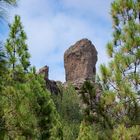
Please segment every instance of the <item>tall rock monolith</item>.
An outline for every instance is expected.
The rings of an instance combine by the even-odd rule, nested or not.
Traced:
[[[96,69],[97,55],[97,51],[95,47],[90,40],[86,39],[83,39],[77,42],[68,49],[64,54],[64,63],[65,71],[66,75],[65,75],[67,84],[69,82],[76,85],[81,84],[86,80],[95,80]]]

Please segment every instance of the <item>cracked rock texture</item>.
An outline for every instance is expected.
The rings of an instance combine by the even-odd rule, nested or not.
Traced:
[[[67,50],[66,51],[64,55],[64,64],[66,76],[66,82],[69,82],[75,84],[81,84],[86,80],[94,80],[92,81],[96,80],[94,79],[96,72],[97,53],[97,51],[95,47],[90,40],[86,39],[83,39],[77,42],[73,45]]]

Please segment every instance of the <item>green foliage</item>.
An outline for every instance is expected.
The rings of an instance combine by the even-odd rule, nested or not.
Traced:
[[[71,122],[75,122],[75,123],[80,121],[81,116],[80,112],[79,101],[77,94],[77,93],[74,88],[74,87],[70,85],[65,89],[63,91],[62,100],[61,104],[61,108],[60,112],[61,116],[63,116],[64,119]]]
[[[75,140],[78,136],[80,123],[78,122],[74,122],[76,123],[72,122],[68,121],[70,120],[66,121],[68,120],[62,120],[63,130],[63,139],[66,140]]]
[[[127,128],[123,125],[119,125],[118,128],[114,129],[113,135],[112,136],[112,140],[121,140],[119,139],[123,140],[127,140],[140,139],[140,135],[139,128],[140,130],[139,126],[135,126],[134,128],[134,126],[130,128]]]
[[[61,91],[61,95],[52,95],[52,97],[54,101],[57,108],[58,112],[60,115],[62,121],[63,129],[64,140],[74,140],[78,137],[79,129],[80,124],[82,117],[80,112],[79,101],[78,95],[73,86],[69,85],[66,88],[60,87]]]
[[[85,120],[92,123],[93,119],[93,114],[95,114],[91,111],[93,111],[95,106],[96,106],[96,94],[95,89],[89,81],[86,81],[83,85],[80,92],[79,96],[81,100],[81,104],[80,104],[83,111],[84,117]]]
[[[112,59],[109,65],[109,67],[102,65],[101,64],[101,69],[100,84],[102,85],[103,95],[103,101],[105,96],[108,96],[106,100],[104,102],[104,106],[108,106],[107,111],[110,118],[112,118],[113,125],[123,123],[126,125],[134,125],[139,124],[140,119],[140,115],[139,96],[138,94],[140,89],[140,61],[139,57],[140,45],[140,38],[139,33],[140,35],[139,14],[139,8],[140,2],[137,0],[136,1],[130,0],[117,0],[112,3],[112,7],[111,11],[113,22],[113,30],[114,28],[113,37],[113,41],[109,43],[108,42],[107,48],[109,56],[113,58]],[[109,93],[113,93],[113,100],[110,103],[109,99],[112,94]],[[133,116],[132,114],[133,111]]]
[[[0,88],[1,90],[2,81],[4,77],[4,75],[6,72],[6,60],[4,52],[1,46],[0,47]]]
[[[0,1],[6,4],[10,4],[12,5],[16,4],[16,0],[2,0]]]
[[[87,126],[92,128],[91,130],[92,132],[89,131],[89,133],[87,132],[88,133],[84,136],[86,137],[86,135],[94,135],[94,138],[99,140],[101,139],[108,140],[111,134],[110,131],[113,127],[113,123],[112,120],[106,111],[107,109],[110,111],[114,111],[112,110],[111,110],[111,106],[110,106],[115,99],[114,94],[114,93],[107,94],[103,94],[103,96],[101,96],[101,93],[100,86],[94,83],[89,81],[85,81],[80,92],[81,106],[83,112],[84,118],[84,124],[87,124]],[[82,132],[79,133],[79,137],[81,137],[80,135],[84,135],[86,133],[81,134]],[[82,127],[85,127],[82,125],[81,123]]]
[[[3,140],[62,140],[63,138],[62,126],[60,121],[60,117],[50,96],[50,93],[46,89],[44,78],[36,74],[35,68],[33,66],[30,72],[28,68],[29,66],[29,55],[27,46],[25,42],[26,40],[26,35],[22,27],[19,16],[15,16],[15,22],[11,25],[10,30],[10,34],[9,38],[6,43],[5,48],[6,46],[6,53],[8,57],[7,60],[8,65],[5,66],[5,61],[3,52],[0,52],[0,66],[1,64],[0,73],[1,73],[0,78],[2,79],[0,91],[0,139]],[[6,73],[4,70],[2,69],[6,69]]]
[[[51,98],[50,99],[50,94],[45,88],[45,84],[43,78],[38,76],[34,76],[33,74],[26,74],[28,77],[28,81],[26,81],[26,83],[15,82],[11,85],[8,84],[2,89],[0,101],[1,113],[0,112],[1,117],[0,121],[1,127],[0,126],[1,131],[0,132],[1,139],[6,139],[4,138],[11,139],[29,139],[33,140],[38,139],[47,140],[45,139],[52,140],[61,140],[63,135],[62,132],[62,127],[60,122],[60,118],[57,112],[54,104]]]
[[[52,99],[50,97],[50,93],[47,91],[46,93],[45,82],[42,77],[41,79],[40,77],[36,79],[38,80],[34,80],[32,79],[31,83],[31,87],[30,87],[33,91],[34,95],[36,96],[36,100],[37,104],[36,106],[35,113],[38,119],[38,126],[40,133],[40,139],[44,140],[48,139],[53,140],[61,140],[63,135],[62,132],[62,127],[60,122],[60,118],[57,112],[54,104]]]
[[[113,40],[107,44],[107,50],[108,54],[111,59],[108,66],[104,65],[101,65],[100,68],[101,73],[96,84],[95,83],[85,82],[81,91],[82,106],[85,120],[89,122],[92,122],[96,130],[95,130],[98,135],[98,139],[107,139],[105,140],[112,139],[116,140],[123,139],[139,139],[139,135],[138,126],[140,123],[140,106],[139,102],[140,80],[140,54],[139,56],[140,48],[140,17],[139,19],[140,13],[140,1],[138,0],[132,1],[134,0],[113,0],[111,7],[111,13],[113,21]]]
[[[108,43],[107,46],[107,52],[110,57],[113,57],[113,44],[112,43]]]
[[[3,140],[73,140],[96,140],[123,140],[140,139],[140,133],[139,129],[140,119],[140,106],[139,102],[140,84],[140,14],[140,0],[113,0],[111,7],[111,13],[113,21],[113,40],[107,44],[107,51],[111,60],[108,66],[104,65],[104,64],[100,66],[101,73],[96,84],[87,80],[83,85],[79,95],[71,85],[66,88],[61,87],[61,94],[57,96],[55,95],[51,95],[46,89],[44,78],[38,75],[37,76],[35,67],[29,68],[30,64],[29,60],[30,56],[28,52],[28,47],[26,43],[27,37],[25,33],[19,16],[15,16],[14,23],[10,25],[10,33],[5,45],[7,60],[3,51],[4,50],[0,50],[0,139]],[[5,10],[1,7],[4,3],[10,5],[15,4],[15,0],[5,0],[0,1],[0,11]],[[83,117],[80,112],[80,111],[79,102],[83,113]],[[79,101],[78,95],[81,100]],[[2,16],[0,12],[0,17]]]
[[[21,77],[19,76],[20,74],[22,78],[23,77],[23,73],[27,72],[30,65],[29,58],[30,58],[30,54],[28,52],[28,47],[26,43],[27,37],[23,29],[22,22],[21,24],[20,17],[16,15],[15,18],[14,22],[11,26],[10,24],[10,32],[9,37],[6,42],[5,46],[6,50],[6,54],[8,58],[8,67],[12,69],[13,77],[14,78],[16,79],[15,76]]]
[[[111,12],[113,23],[113,30],[114,28],[113,37],[113,41],[107,44],[107,50],[110,57],[112,58],[109,64],[109,66],[101,65],[100,70],[101,68],[101,73],[99,83],[102,88],[102,93],[100,97],[100,101],[99,103],[102,107],[106,115],[103,118],[104,122],[107,122],[106,117],[109,119],[111,125],[108,129],[108,133],[110,130],[113,134],[112,139],[136,139],[139,137],[139,133],[134,133],[137,134],[133,137],[134,131],[140,123],[140,112],[139,97],[138,93],[140,89],[140,61],[139,57],[140,45],[140,38],[139,33],[140,35],[139,14],[139,8],[140,2],[137,0],[136,1],[130,0],[116,0],[112,3]],[[98,124],[102,126],[101,123]]]
[[[79,135],[77,139],[78,140],[98,140],[98,136],[95,134],[94,133],[93,129],[91,125],[92,124],[89,124],[84,121],[82,121],[80,126],[80,130]]]
[[[4,123],[5,121],[4,127],[5,135],[3,136],[12,139],[25,138],[32,139],[34,138],[36,133],[37,133],[35,129],[37,121],[32,110],[30,108],[34,106],[31,106],[32,95],[30,90],[29,89],[28,84],[21,84],[17,83],[16,85],[11,86],[7,86],[3,89],[2,94],[2,101],[4,116],[3,114]],[[30,91],[30,95],[29,93]]]
[[[134,93],[135,91],[136,95],[139,89],[140,81],[137,79],[140,79],[140,72],[139,74],[140,66],[140,59],[139,61],[140,55],[139,56],[140,48],[140,38],[139,34],[140,34],[139,16],[139,12],[140,6],[139,8],[140,3],[139,0],[134,1],[132,0],[121,0],[117,1],[117,0],[112,3],[112,7],[111,11],[113,22],[113,30],[114,28],[113,36],[113,40],[109,46],[113,46],[112,47],[108,47],[108,51],[111,52],[114,59],[112,61],[112,74],[116,75],[118,78],[119,72],[121,76],[122,74],[122,79],[121,77],[117,80],[121,81],[123,79],[126,81],[128,81],[133,91]],[[112,81],[111,82],[114,84]]]

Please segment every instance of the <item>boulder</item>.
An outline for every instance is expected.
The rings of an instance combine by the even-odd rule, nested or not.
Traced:
[[[77,42],[68,49],[64,54],[64,64],[66,76],[66,82],[69,82],[77,85],[80,84],[80,85],[86,80],[95,80],[96,69],[97,55],[97,51],[95,47],[90,40],[86,39],[83,39]]]

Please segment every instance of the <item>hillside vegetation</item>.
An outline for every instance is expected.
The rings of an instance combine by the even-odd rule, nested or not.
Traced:
[[[111,14],[113,22],[113,35],[112,40],[107,45],[107,52],[110,59],[108,65],[101,64],[100,69],[100,73],[96,77],[96,81],[85,81],[81,89],[77,91],[75,89],[71,84],[66,87],[60,84],[59,86],[60,92],[58,95],[52,94],[46,89],[46,84],[43,76],[38,74],[35,67],[31,66],[30,61],[30,54],[28,50],[27,37],[22,24],[20,16],[16,15],[13,22],[9,27],[10,31],[6,42],[1,43],[0,52],[0,140],[140,140],[140,0],[114,0],[111,5]],[[0,11],[4,3],[9,6],[15,5],[16,1],[4,0],[0,2]],[[0,17],[4,18],[4,15],[0,13]]]

